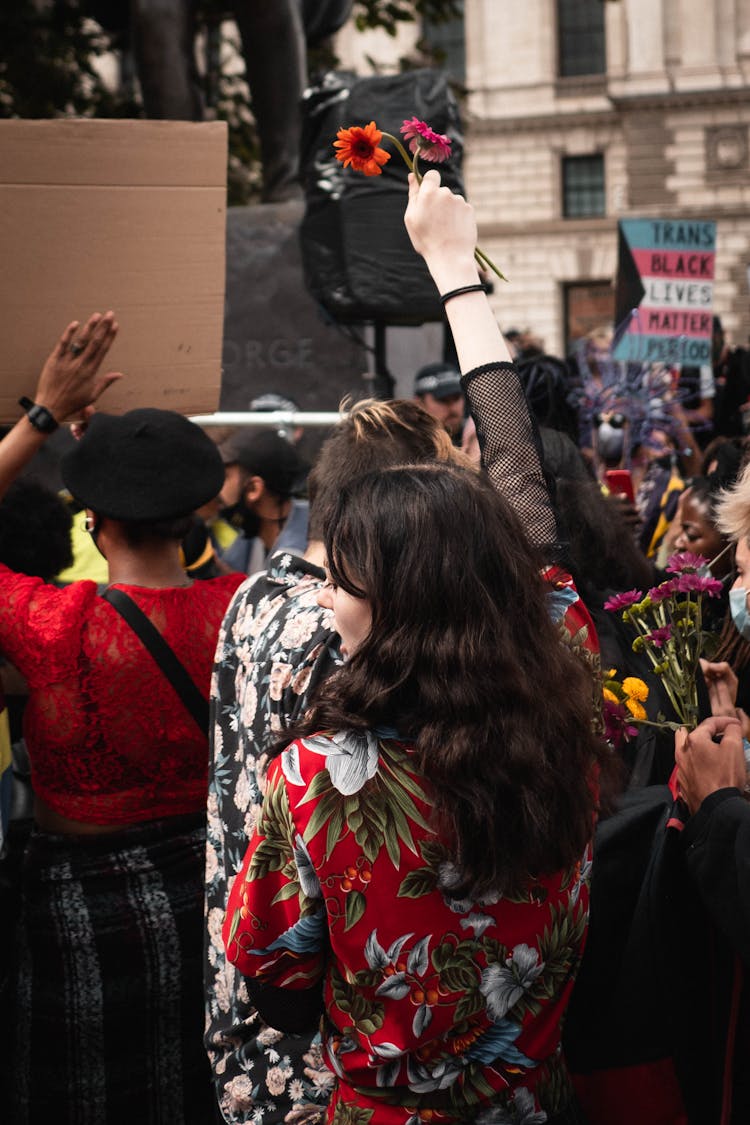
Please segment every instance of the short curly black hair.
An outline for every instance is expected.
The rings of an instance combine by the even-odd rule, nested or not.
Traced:
[[[62,570],[73,563],[71,538],[72,515],[68,507],[58,495],[32,478],[22,478],[13,483],[0,503],[0,562],[15,571],[50,581]]]

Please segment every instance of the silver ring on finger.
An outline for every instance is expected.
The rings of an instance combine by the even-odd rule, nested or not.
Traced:
[[[76,357],[82,353],[85,348],[85,343],[81,342],[73,341],[69,346],[69,350],[72,355]]]

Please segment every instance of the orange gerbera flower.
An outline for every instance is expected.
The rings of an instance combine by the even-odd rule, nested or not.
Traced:
[[[336,158],[346,167],[350,166],[368,176],[380,175],[384,164],[390,159],[390,154],[379,146],[383,135],[373,120],[368,125],[361,127],[356,126],[339,130],[333,146],[337,149]]]

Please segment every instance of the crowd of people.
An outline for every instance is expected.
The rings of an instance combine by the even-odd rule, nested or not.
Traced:
[[[119,416],[106,413],[106,357],[119,329],[112,311],[66,327],[0,448],[0,653],[5,694],[0,720],[0,894],[4,907],[0,960],[0,1113],[10,1122],[308,1125],[543,1125],[737,1125],[750,1119],[750,1011],[742,972],[750,959],[749,828],[744,741],[750,734],[750,476],[741,423],[721,431],[705,374],[689,402],[679,389],[691,373],[620,369],[590,347],[575,369],[516,332],[503,339],[476,265],[473,209],[432,171],[410,183],[405,225],[440,294],[456,353],[417,372],[413,399],[354,403],[306,466],[290,436],[240,430],[218,444],[188,419],[147,405]],[[699,677],[700,721],[693,729],[663,730],[671,706],[625,624],[604,608],[616,594],[657,584],[671,552],[703,556],[719,588]],[[604,737],[602,667],[649,685],[642,726],[617,748]],[[68,420],[76,438],[60,463],[65,502],[28,479],[49,435]],[[104,569],[92,570],[83,543],[94,544]]]

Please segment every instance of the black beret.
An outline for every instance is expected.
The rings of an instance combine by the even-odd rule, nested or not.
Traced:
[[[119,416],[100,413],[94,414],[81,440],[61,460],[61,472],[65,485],[78,502],[100,515],[125,521],[152,521],[176,518],[188,514],[218,495],[224,483],[224,467],[217,447],[198,426],[176,412],[142,407]]]

